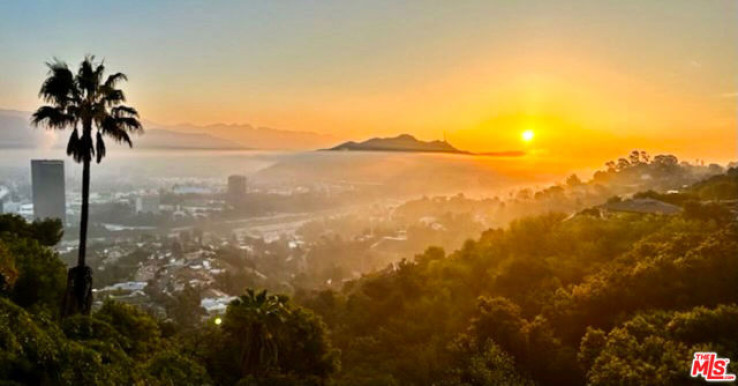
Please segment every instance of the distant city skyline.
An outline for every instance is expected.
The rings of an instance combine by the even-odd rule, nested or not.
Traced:
[[[0,108],[31,111],[38,105],[37,90],[46,73],[43,63],[57,57],[75,67],[87,52],[105,59],[109,71],[124,71],[131,78],[125,88],[131,103],[139,108],[143,119],[164,124],[250,123],[255,126],[319,133],[354,140],[408,133],[425,140],[446,138],[457,147],[474,151],[526,150],[530,155],[597,162],[635,148],[678,154],[684,158],[735,159],[737,139],[738,67],[738,3],[731,1],[660,1],[562,1],[470,1],[454,3],[429,1],[226,2],[135,2],[125,4],[72,2],[3,2],[0,6],[0,48]],[[536,133],[532,141],[520,141],[524,131]]]

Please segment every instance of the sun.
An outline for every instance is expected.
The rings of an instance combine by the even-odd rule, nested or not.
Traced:
[[[534,131],[529,129],[522,132],[521,136],[523,141],[526,142],[531,142],[533,139],[535,135]]]

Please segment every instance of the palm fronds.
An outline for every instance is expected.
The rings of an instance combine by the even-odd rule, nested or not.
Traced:
[[[115,73],[105,77],[105,65],[101,62],[96,62],[94,56],[89,55],[84,58],[75,75],[65,63],[56,59],[48,63],[49,73],[38,94],[47,104],[39,108],[32,116],[31,123],[35,126],[39,126],[51,129],[74,129],[68,141],[67,152],[77,162],[90,161],[95,154],[98,163],[106,156],[105,135],[117,142],[132,146],[131,133],[141,133],[143,129],[136,109],[122,104],[126,100],[124,92],[117,87],[120,82],[128,80],[124,73]],[[93,145],[92,130],[97,127],[97,133]]]

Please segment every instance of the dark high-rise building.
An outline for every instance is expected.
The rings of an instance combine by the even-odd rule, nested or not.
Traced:
[[[235,206],[240,203],[246,193],[247,185],[247,180],[245,176],[239,175],[232,175],[228,177],[228,182],[227,199],[228,203]]]
[[[32,184],[32,190],[34,214],[34,219],[56,218],[66,221],[66,204],[65,193],[64,160],[31,160]]]

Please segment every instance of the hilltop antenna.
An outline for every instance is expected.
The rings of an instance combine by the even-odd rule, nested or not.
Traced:
[[[446,132],[444,129],[443,134],[443,142],[447,143],[447,139]]]

